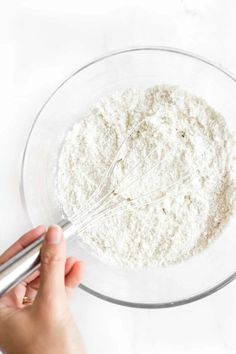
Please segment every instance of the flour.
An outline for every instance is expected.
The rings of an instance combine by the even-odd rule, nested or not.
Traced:
[[[117,162],[105,192],[115,190],[113,204],[108,204],[109,208],[116,202],[120,203],[118,208],[105,218],[101,219],[97,218],[87,229],[81,232],[83,217],[78,225],[79,237],[90,247],[93,252],[107,262],[131,267],[160,266],[176,263],[184,260],[206,248],[226,223],[233,211],[235,195],[235,183],[233,173],[232,138],[226,126],[224,119],[203,100],[188,93],[177,87],[167,86],[157,86],[149,89],[131,89],[102,98],[92,106],[86,116],[68,132],[59,158],[58,183],[59,200],[65,213],[69,218],[78,212],[101,182],[105,173],[111,164],[121,143],[130,134],[116,158]]]

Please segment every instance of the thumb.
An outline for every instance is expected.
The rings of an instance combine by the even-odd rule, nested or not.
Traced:
[[[55,303],[55,299],[62,300],[61,296],[65,296],[66,292],[64,279],[65,273],[66,251],[65,242],[62,229],[58,225],[53,225],[49,227],[49,228],[45,236],[44,242],[41,249],[40,256],[41,260],[40,279],[40,286],[36,300],[46,302],[51,304]]]

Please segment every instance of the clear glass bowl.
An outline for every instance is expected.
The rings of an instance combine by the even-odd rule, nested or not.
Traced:
[[[83,117],[90,105],[100,97],[111,93],[116,90],[121,90],[133,87],[148,87],[159,84],[165,84],[178,85],[203,98],[226,118],[229,128],[235,130],[236,100],[236,89],[235,78],[223,69],[195,55],[171,48],[155,47],[144,47],[125,50],[108,54],[93,61],[81,68],[64,81],[51,95],[38,113],[31,130],[26,144],[22,166],[21,184],[22,200],[24,206],[33,225],[54,223],[60,220],[61,212],[58,206],[55,185],[58,157],[64,137],[73,124]],[[154,308],[169,307],[186,303],[199,299],[212,293],[221,288],[236,277],[236,239],[235,235],[236,223],[234,218],[216,241],[207,249],[200,254],[180,264],[163,268],[148,270],[124,270],[105,264],[91,254],[86,248],[71,244],[69,251],[87,263],[86,271],[81,288],[98,297],[111,302],[132,307]]]

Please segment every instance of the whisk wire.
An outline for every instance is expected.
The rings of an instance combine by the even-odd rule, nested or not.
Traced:
[[[106,187],[106,181],[110,180],[109,179],[109,177],[112,173],[116,164],[117,164],[117,158],[122,148],[128,139],[133,133],[143,122],[148,120],[150,118],[148,117],[147,117],[143,119],[134,126],[129,133],[122,142],[119,146],[111,163],[107,171],[105,172],[103,177],[102,178],[101,182],[98,186],[85,203],[83,207],[83,205],[79,208],[81,209],[83,208],[82,212],[86,211],[86,208],[89,207],[89,203],[98,195],[102,193],[105,184]]]
[[[125,191],[141,179],[142,179],[155,169],[161,166],[166,162],[166,158],[161,160],[158,159],[158,163],[149,168],[138,176],[137,175],[132,177],[133,173],[139,165],[143,163],[142,160],[134,165],[119,182],[118,186],[111,187],[111,176],[119,160],[118,157],[122,148],[129,138],[139,126],[150,118],[146,117],[136,124],[127,135],[117,149],[114,157],[109,167],[105,172],[100,182],[94,191],[85,202],[85,203],[81,205],[77,213],[71,217],[71,222],[79,226],[78,231],[80,233],[84,231],[97,221],[116,215],[121,212],[126,211],[131,207],[131,209],[136,209],[142,207],[161,201],[166,198],[166,195],[162,196],[150,201],[143,200],[143,203],[135,203],[150,196],[152,197],[156,192],[167,194],[171,188],[176,187],[180,182],[185,180],[190,175],[186,173],[176,181],[164,187],[158,186],[160,187],[134,198],[121,196],[120,193]],[[145,162],[158,148],[157,146],[149,152],[145,158]],[[121,185],[131,177],[131,179],[128,184],[123,187]],[[103,194],[106,188],[111,188],[104,195]]]

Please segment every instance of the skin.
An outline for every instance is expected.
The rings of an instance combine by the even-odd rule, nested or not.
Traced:
[[[55,225],[49,228],[47,232],[43,226],[39,226],[24,235],[14,244],[0,256],[0,264],[5,262],[14,255],[33,241],[46,232],[46,234],[40,255],[41,259],[41,265],[40,272],[36,272],[23,282],[0,299],[0,349],[5,354],[37,354],[41,353],[48,354],[85,354],[83,345],[80,334],[69,309],[68,299],[73,289],[77,287],[80,282],[84,267],[83,263],[78,261],[72,257],[66,259],[66,248],[63,233],[59,226]],[[32,298],[32,304],[22,304],[24,295]]]

